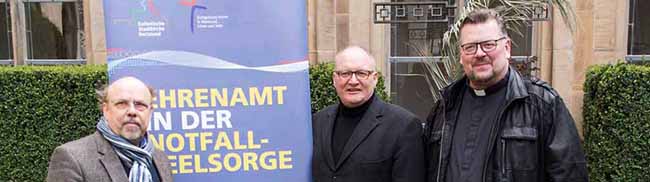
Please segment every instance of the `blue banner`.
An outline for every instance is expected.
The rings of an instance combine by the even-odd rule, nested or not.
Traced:
[[[153,104],[155,109],[149,127],[149,139],[157,148],[167,153],[175,181],[289,181],[293,182],[310,181],[311,133],[307,48],[306,1],[300,0],[269,1],[263,0],[227,1],[185,0],[156,1],[152,0],[104,0],[108,65],[110,81],[125,76],[134,76],[156,88],[156,97]]]

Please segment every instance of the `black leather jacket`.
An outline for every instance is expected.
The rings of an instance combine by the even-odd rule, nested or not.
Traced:
[[[487,159],[483,168],[483,181],[508,182],[522,182],[569,181],[573,182],[588,181],[586,162],[574,121],[562,100],[555,90],[543,81],[524,79],[510,67],[505,103],[499,106],[496,123],[491,130]],[[428,116],[424,134],[426,147],[428,182],[444,182],[450,155],[452,136],[459,112],[463,94],[467,86],[467,78],[464,77],[442,90],[443,99],[437,102]]]

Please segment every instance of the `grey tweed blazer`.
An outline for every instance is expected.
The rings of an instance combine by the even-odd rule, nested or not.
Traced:
[[[93,134],[85,137],[59,146],[55,149],[50,159],[46,182],[127,182],[128,178],[124,168],[120,160],[108,141],[103,138],[97,131]],[[172,182],[173,179],[171,175],[170,168],[166,155],[162,152],[158,150],[154,150],[153,157],[155,165],[158,171],[162,182]]]

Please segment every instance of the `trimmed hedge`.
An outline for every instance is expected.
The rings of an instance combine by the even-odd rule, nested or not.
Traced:
[[[101,113],[99,109],[94,90],[107,82],[106,66],[21,66],[17,67],[0,67],[0,181],[44,181],[47,171],[49,158],[54,148],[66,142],[77,139],[94,132],[96,123]],[[312,111],[316,111],[339,101],[331,80],[333,68],[332,64],[323,64],[310,67]],[[381,76],[377,86],[377,91],[382,99],[387,97]]]
[[[100,112],[94,94],[94,89],[107,81],[105,66],[60,66],[52,67],[21,66],[17,67],[0,67],[0,181],[43,181],[47,173],[47,168],[50,155],[55,147],[63,143],[80,138],[93,132]]]
[[[604,182],[617,181],[644,181],[650,179],[650,65],[640,65],[617,64],[591,67],[588,73],[585,84],[584,108],[585,130],[585,148],[589,165],[590,177],[592,181]]]
[[[310,66],[310,78],[311,100],[311,110],[313,114],[320,110],[332,104],[339,102],[339,99],[337,95],[334,87],[332,78],[334,69],[334,64],[328,63],[319,64]],[[385,90],[384,79],[380,74],[376,87],[375,92],[381,99],[385,101],[389,101],[387,93]]]

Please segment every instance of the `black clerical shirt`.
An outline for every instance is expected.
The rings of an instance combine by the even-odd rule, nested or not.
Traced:
[[[339,106],[332,133],[332,152],[335,162],[338,162],[340,156],[343,150],[345,145],[349,139],[353,132],[356,127],[361,120],[371,104],[374,99],[374,93],[368,101],[361,105],[357,107],[353,108],[346,108],[343,104],[339,104]]]
[[[461,108],[453,134],[450,160],[447,172],[446,182],[478,182],[482,180],[483,168],[488,158],[487,154],[489,150],[488,148],[489,140],[491,129],[495,126],[499,108],[505,103],[505,98],[507,81],[508,75],[506,77],[494,85],[484,90],[475,90],[468,86],[463,96]]]

